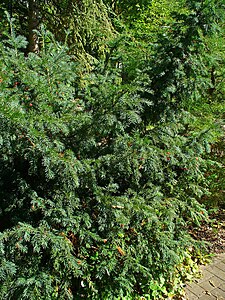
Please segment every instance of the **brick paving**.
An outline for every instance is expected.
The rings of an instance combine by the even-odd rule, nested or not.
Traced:
[[[193,282],[188,284],[185,290],[186,295],[185,298],[187,300],[225,300],[225,253],[220,253],[213,259],[212,263],[206,266],[201,266],[202,277],[193,281]]]

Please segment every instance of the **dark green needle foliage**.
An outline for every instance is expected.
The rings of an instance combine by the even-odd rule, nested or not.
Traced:
[[[207,212],[198,201],[208,192],[205,172],[212,161],[203,159],[206,152],[210,152],[210,144],[215,138],[209,129],[195,126],[197,119],[184,109],[190,97],[200,93],[203,85],[195,85],[193,78],[202,74],[198,67],[203,65],[200,57],[202,46],[192,46],[193,41],[204,34],[200,23],[198,34],[189,32],[189,22],[182,16],[183,20],[173,17],[177,24],[173,31],[158,37],[156,48],[149,46],[149,60],[145,56],[138,62],[127,64],[138,66],[137,70],[126,69],[127,55],[124,63],[120,46],[114,41],[115,46],[105,61],[96,63],[89,74],[84,76],[79,64],[74,62],[68,54],[68,49],[57,42],[50,33],[41,27],[40,32],[41,49],[39,54],[30,53],[25,57],[23,50],[27,45],[26,39],[15,34],[11,23],[11,34],[3,36],[0,46],[0,157],[0,299],[52,300],[57,299],[158,299],[174,296],[188,272],[192,271],[193,263],[191,256],[198,248],[198,244],[193,241],[188,233],[188,226],[200,224],[201,220],[207,220]]]

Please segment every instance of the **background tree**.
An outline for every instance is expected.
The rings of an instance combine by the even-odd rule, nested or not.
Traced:
[[[85,62],[85,60],[90,61],[103,55],[106,49],[107,40],[113,36],[113,30],[107,14],[107,10],[102,1],[92,1],[88,0],[76,1],[68,1],[62,0],[58,1],[50,0],[41,1],[35,0],[25,0],[15,1],[11,0],[10,2],[6,1],[3,1],[2,10],[3,11],[8,9],[8,3],[11,3],[10,8],[12,15],[16,20],[16,29],[18,33],[24,35],[28,40],[27,51],[38,51],[38,43],[36,30],[40,30],[40,24],[42,24],[53,33],[56,39],[63,42],[67,41],[70,47],[70,51],[76,56],[76,58]]]

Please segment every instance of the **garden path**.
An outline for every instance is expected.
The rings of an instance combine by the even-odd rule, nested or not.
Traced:
[[[194,280],[193,282],[188,284],[185,290],[186,295],[185,298],[187,300],[225,300],[225,253],[220,253],[213,258],[212,263],[206,266],[200,266],[203,276],[199,279]]]

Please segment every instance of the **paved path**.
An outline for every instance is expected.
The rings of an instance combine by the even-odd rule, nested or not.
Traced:
[[[203,275],[202,277],[187,285],[186,290],[186,299],[189,300],[225,300],[225,253],[216,255],[211,264],[206,266],[201,266],[201,268]]]

